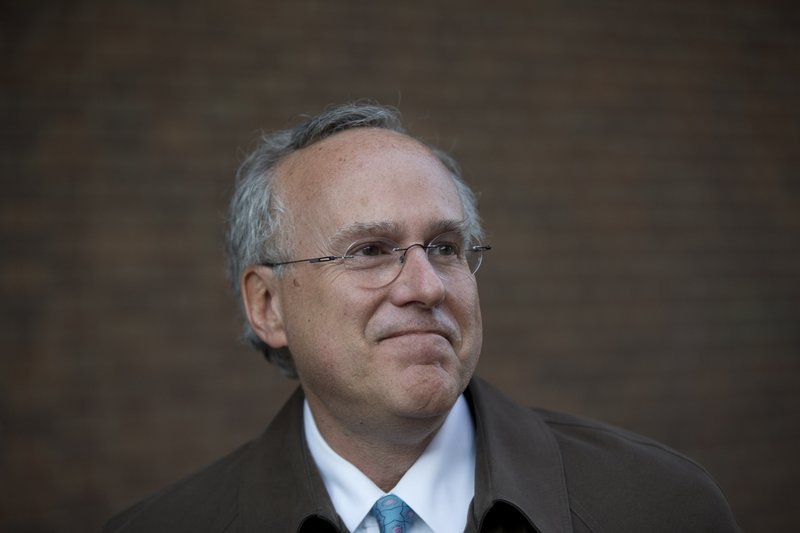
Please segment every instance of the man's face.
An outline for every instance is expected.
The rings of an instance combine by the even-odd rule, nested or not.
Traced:
[[[409,249],[401,274],[390,284],[377,288],[363,287],[358,274],[339,264],[293,264],[276,282],[276,304],[300,380],[317,418],[334,417],[326,422],[357,424],[359,420],[390,424],[397,417],[425,418],[445,414],[465,387],[477,363],[483,337],[476,280],[467,270],[458,276],[440,277],[420,247]],[[387,237],[405,247],[415,243],[427,243],[447,225],[464,219],[459,194],[447,170],[426,148],[406,136],[380,129],[357,129],[342,132],[293,154],[278,166],[276,189],[290,212],[293,259],[343,254],[350,243],[365,237]]]

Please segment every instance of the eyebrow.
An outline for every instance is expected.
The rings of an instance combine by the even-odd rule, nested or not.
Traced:
[[[332,250],[338,250],[350,245],[358,239],[370,236],[378,236],[394,238],[402,232],[401,226],[397,223],[385,221],[387,222],[359,222],[352,224],[340,229],[328,240]],[[443,233],[454,232],[465,233],[467,224],[465,220],[457,219],[446,219],[439,220],[429,226],[425,240],[432,238]]]
[[[332,250],[338,250],[343,249],[359,239],[368,236],[385,236],[396,235],[399,231],[399,226],[391,222],[374,222],[370,223],[362,222],[358,222],[340,229],[328,240]]]
[[[434,237],[439,234],[451,232],[457,232],[465,234],[467,230],[467,222],[463,219],[444,219],[436,222],[430,229],[430,237]]]

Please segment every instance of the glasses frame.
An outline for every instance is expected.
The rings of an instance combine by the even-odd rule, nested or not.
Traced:
[[[332,255],[278,262],[264,262],[260,265],[272,268],[287,265],[302,263],[312,263],[310,264],[324,263],[355,258],[355,255],[339,255],[341,256]],[[447,235],[448,231],[433,238],[427,244],[419,243],[415,243],[405,247],[393,247],[392,252],[404,252],[397,257],[402,266],[404,265],[406,256],[410,249],[419,246],[425,251],[427,258],[429,250],[436,247],[435,242],[443,235]],[[491,245],[482,244],[469,246],[464,249],[463,253],[481,253],[492,249]],[[471,274],[475,274],[482,263],[482,258],[478,263],[474,270],[469,269]],[[356,240],[346,249],[349,250],[355,245],[364,240]]]

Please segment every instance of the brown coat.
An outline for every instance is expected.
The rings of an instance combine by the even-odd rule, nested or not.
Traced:
[[[692,461],[654,441],[603,424],[543,410],[522,407],[485,382],[474,378],[465,394],[476,422],[477,453],[475,494],[468,517],[466,532],[538,531],[542,533],[625,532],[735,532],[739,530],[724,496],[705,470]],[[306,532],[345,531],[304,442],[302,416],[303,395],[299,388],[260,437],[191,477],[138,504],[110,520],[103,533],[165,532],[220,533]]]

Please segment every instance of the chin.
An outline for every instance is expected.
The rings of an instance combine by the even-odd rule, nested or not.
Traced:
[[[449,411],[465,387],[457,376],[447,372],[441,365],[417,365],[406,370],[396,384],[403,388],[399,393],[408,413],[421,417],[439,416]]]

